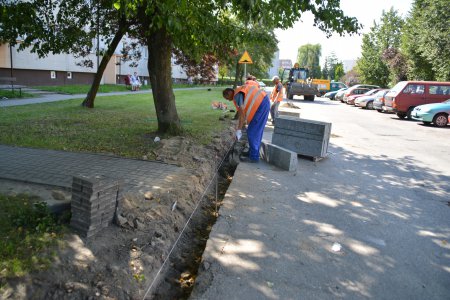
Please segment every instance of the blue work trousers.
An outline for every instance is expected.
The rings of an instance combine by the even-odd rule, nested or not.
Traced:
[[[247,128],[247,132],[249,145],[249,158],[252,160],[259,161],[259,150],[264,130],[268,117],[270,110],[270,101],[268,97],[269,96],[265,96],[262,101],[253,118]]]

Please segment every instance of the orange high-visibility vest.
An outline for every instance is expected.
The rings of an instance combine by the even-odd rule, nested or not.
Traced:
[[[278,93],[277,90],[277,86],[280,84],[276,84],[270,96],[270,100],[273,102],[276,101],[281,102],[283,99],[283,86],[281,86],[281,89]]]
[[[259,88],[259,86],[258,82],[257,82],[253,80],[246,80],[245,85],[251,86],[255,86]],[[235,101],[234,100],[233,98],[233,103],[237,110],[238,110],[238,107]],[[244,86],[242,86],[237,87],[240,88]],[[236,91],[235,94],[236,96]]]
[[[235,89],[234,95],[236,95],[241,91],[244,95],[244,111],[247,124],[249,124],[253,118],[262,101],[266,95],[265,90],[261,89],[254,85],[244,85]],[[238,106],[233,97],[233,102],[236,107]]]

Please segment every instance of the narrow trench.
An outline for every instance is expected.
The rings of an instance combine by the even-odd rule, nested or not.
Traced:
[[[216,199],[216,185],[212,184],[194,217],[180,240],[180,245],[169,262],[164,278],[151,296],[151,299],[188,299],[192,291],[201,261],[204,250],[212,228],[216,221],[218,216],[218,210],[221,205],[226,192],[232,180],[236,167],[225,159],[217,174],[217,202]]]

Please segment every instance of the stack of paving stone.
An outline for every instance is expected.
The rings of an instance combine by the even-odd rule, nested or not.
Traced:
[[[325,157],[327,153],[331,130],[331,123],[321,122],[313,120],[302,119],[286,116],[280,116],[276,121],[273,135],[272,136],[272,144],[288,149],[298,154],[310,157],[315,159]]]
[[[113,220],[119,193],[119,181],[98,176],[93,178],[83,177],[73,177],[72,190],[71,210],[72,214],[71,223],[71,227],[77,230],[86,237],[90,237],[94,235],[111,224]]]

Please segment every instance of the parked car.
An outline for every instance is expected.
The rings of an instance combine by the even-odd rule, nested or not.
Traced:
[[[339,99],[342,103],[346,102],[346,97],[356,94],[362,94],[372,89],[379,88],[381,87],[375,85],[357,84],[359,85],[355,85],[346,90],[342,98],[343,99]],[[353,91],[357,89],[367,89],[364,91],[360,90],[356,92]]]
[[[385,89],[374,89],[366,93],[362,96],[355,99],[355,103],[354,104],[355,106],[369,109],[373,109],[373,103],[377,94],[381,91],[385,91]]]
[[[331,100],[335,100],[335,97],[338,92],[346,90],[348,88],[342,88],[336,91],[332,91],[325,94],[324,97],[329,98]]]
[[[382,107],[383,106],[385,101],[384,99],[385,95],[389,92],[389,89],[384,89],[386,90],[380,90],[375,96],[375,98],[373,102],[373,109],[374,109],[381,113],[381,112],[385,112],[384,111]]]
[[[352,88],[349,90],[345,91],[344,97],[343,98],[343,102],[347,103],[348,104],[353,104],[355,98],[361,96],[371,90],[368,88]]]
[[[381,89],[372,89],[361,95],[356,95],[350,96],[347,102],[348,104],[352,104],[356,106],[360,106],[355,103],[358,101],[362,98],[362,101],[364,101],[363,107],[365,107],[367,102],[368,101],[372,102],[374,100],[375,94]]]
[[[343,102],[343,98],[344,94],[347,89],[344,89],[340,91],[339,90],[336,94],[334,98],[334,100],[337,100]]]
[[[403,81],[396,84],[385,96],[385,105],[383,106],[383,110],[395,112],[400,119],[406,118],[411,119],[411,114],[414,108],[419,105],[443,102],[449,98],[450,92],[450,82],[417,81]]]
[[[412,119],[418,120],[423,122],[424,124],[428,125],[432,123],[438,127],[444,127],[448,124],[449,120],[450,112],[450,98],[444,102],[440,103],[428,104],[416,106],[411,113]]]
[[[257,81],[257,82],[259,86],[259,87],[264,89],[266,86],[266,84],[265,83],[261,81]]]

